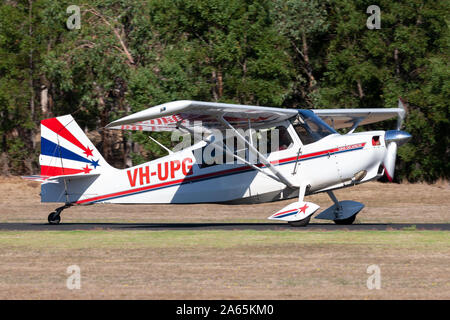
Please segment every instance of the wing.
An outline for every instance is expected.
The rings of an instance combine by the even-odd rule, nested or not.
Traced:
[[[393,108],[391,109],[328,109],[312,110],[314,113],[331,126],[336,129],[351,127],[356,123],[359,125],[363,125],[382,121],[390,119],[399,115],[402,110],[397,108]]]
[[[267,128],[277,123],[297,115],[298,111],[294,109],[288,109],[221,103],[181,100],[158,105],[122,118],[112,122],[106,126],[106,128],[128,130],[153,131],[172,131],[176,129],[181,125],[186,128],[191,129],[199,126],[200,121],[203,128],[208,129],[212,128],[221,130],[228,129],[219,119],[223,118],[235,128],[248,128],[249,122],[253,128]]]
[[[182,100],[162,104],[125,117],[108,124],[105,128],[118,129],[131,129],[147,131],[172,131],[181,128],[190,130],[200,126],[202,130],[215,129],[222,130],[229,129],[234,131],[237,139],[246,145],[249,150],[249,152],[260,157],[262,163],[275,175],[274,179],[283,183],[290,187],[296,187],[295,183],[291,181],[289,177],[283,174],[277,169],[236,130],[239,129],[248,129],[250,124],[252,128],[268,128],[282,121],[298,115],[298,111],[294,109],[271,108],[267,107],[220,103]]]
[[[313,109],[312,111],[330,125],[336,129],[351,127],[358,125],[363,125],[382,121],[390,119],[394,117],[398,117],[399,121],[403,121],[406,113],[403,101],[399,99],[399,108],[380,108],[358,109]]]

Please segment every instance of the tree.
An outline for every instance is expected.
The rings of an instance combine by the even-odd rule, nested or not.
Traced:
[[[440,177],[449,177],[448,157],[448,133],[449,105],[444,96],[448,96],[449,81],[448,72],[448,51],[449,35],[446,17],[449,11],[449,6],[446,2],[438,3],[431,1],[402,1],[398,2],[382,1],[378,3],[381,10],[381,29],[369,30],[366,26],[366,15],[367,2],[340,0],[331,2],[327,12],[330,19],[330,40],[326,60],[326,71],[320,85],[318,105],[324,107],[396,107],[399,96],[409,102],[409,115],[404,125],[406,130],[412,134],[413,140],[406,146],[399,149],[399,169],[396,174],[398,180],[405,178],[412,181],[424,180],[432,181]],[[393,128],[394,121],[385,123],[387,128]]]
[[[329,26],[327,19],[327,14],[324,3],[316,0],[278,0],[274,2],[273,13],[277,30],[280,34],[288,39],[290,46],[290,55],[292,58],[295,70],[292,92],[286,102],[291,105],[294,102],[303,107],[313,107],[315,103],[315,97],[318,87],[318,80],[323,70],[322,63],[323,57],[320,53],[324,49],[322,39]]]
[[[362,0],[247,0],[243,1],[199,0],[96,0],[92,1],[6,0],[0,4],[0,167],[3,173],[18,174],[36,172],[38,168],[38,127],[40,119],[71,113],[91,136],[107,160],[120,167],[132,165],[165,154],[145,134],[103,130],[104,125],[119,117],[168,101],[184,99],[229,102],[277,107],[330,108],[396,107],[399,95],[408,102],[409,108],[404,128],[414,136],[412,142],[399,149],[397,177],[415,181],[449,177],[449,67],[449,35],[448,20],[450,5],[446,2],[415,0],[394,2],[381,0],[377,3],[381,10],[381,29],[369,30],[366,25],[368,1]],[[66,23],[70,15],[66,10],[72,5],[80,7],[81,29],[69,29]],[[165,133],[150,133],[170,146],[170,135]],[[387,121],[384,127],[393,129],[396,121]]]
[[[133,19],[141,7],[139,1],[126,1],[113,0],[109,1],[94,1],[87,4],[80,4],[80,10],[82,17],[81,28],[77,30],[61,29],[60,25],[64,25],[68,17],[65,9],[69,6],[69,2],[51,2],[43,13],[47,25],[57,25],[58,39],[53,48],[47,53],[44,66],[47,77],[52,84],[51,92],[57,105],[59,113],[76,112],[81,124],[89,128],[100,129],[100,148],[105,159],[121,166],[127,161],[128,149],[125,153],[125,159],[119,160],[118,156],[126,145],[126,136],[103,129],[113,118],[127,110],[127,102],[125,97],[130,73],[136,66],[136,62],[129,44],[129,36],[133,26]],[[113,140],[120,140],[119,144],[114,144]]]
[[[129,100],[132,111],[138,111],[153,105],[175,100],[186,99],[281,106],[288,88],[290,77],[290,61],[281,37],[277,34],[270,16],[270,1],[193,1],[173,1],[152,1],[144,15],[150,18],[144,23],[152,32],[150,36],[153,55],[142,56],[141,65],[132,71],[129,88]],[[146,149],[154,156],[161,155],[161,150],[152,143],[146,145]],[[154,133],[157,138],[170,145],[169,135]],[[133,136],[142,143],[147,139],[141,133]]]
[[[1,139],[0,143],[1,149],[1,172],[5,174],[26,172],[31,173],[35,168],[32,163],[37,157],[35,129],[35,82],[38,54],[34,49],[35,45],[33,27],[36,22],[35,11],[39,4],[38,1],[17,1],[0,5],[0,129]]]

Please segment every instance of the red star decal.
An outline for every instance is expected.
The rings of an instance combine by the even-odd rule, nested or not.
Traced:
[[[94,149],[90,149],[88,146],[84,151],[83,153],[86,154],[86,157],[93,156],[92,152],[93,150]]]
[[[299,212],[307,213],[306,212],[306,210],[308,207],[306,203],[304,206],[299,208]]]
[[[89,173],[92,169],[89,168],[87,164],[85,168],[82,168],[83,172],[85,173]]]

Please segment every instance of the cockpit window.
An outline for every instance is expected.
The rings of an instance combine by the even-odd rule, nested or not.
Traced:
[[[286,127],[284,126],[279,126],[267,129],[265,135],[262,135],[262,129],[261,132],[262,138],[260,142],[267,141],[267,150],[266,148],[268,154],[272,152],[285,150],[293,146],[293,141]]]
[[[299,115],[294,119],[292,123],[300,139],[304,145],[316,142],[325,137],[331,134],[338,133],[318,117],[310,110],[299,110]]]
[[[225,138],[221,137],[221,141],[215,146],[209,142],[200,149],[192,150],[196,158],[196,162],[200,168],[204,168],[217,165],[242,163],[249,162],[256,160],[251,158],[248,148],[244,142],[238,140],[234,135]],[[285,150],[290,148],[295,144],[286,126],[281,124],[280,126],[249,131],[242,134],[247,141],[250,141],[250,132],[252,132],[252,139],[253,145],[262,155],[267,156],[273,152]],[[216,139],[215,135],[212,139]],[[234,158],[232,154],[236,155]]]

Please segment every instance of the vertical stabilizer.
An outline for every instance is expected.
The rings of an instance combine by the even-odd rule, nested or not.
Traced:
[[[41,175],[50,177],[63,175],[86,174],[100,173],[110,167],[95,147],[75,121],[71,115],[67,115],[58,117],[47,119],[41,121],[41,153],[40,157]]]

